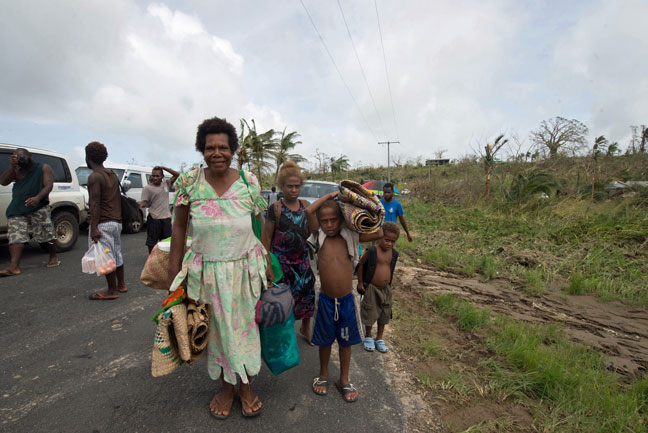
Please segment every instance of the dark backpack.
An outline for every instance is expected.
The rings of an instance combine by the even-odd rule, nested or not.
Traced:
[[[363,267],[363,285],[366,287],[372,280],[375,273],[377,262],[377,252],[375,246],[369,246],[366,251],[369,256],[367,261]],[[391,285],[396,264],[398,257],[398,251],[394,248],[392,251],[392,258],[390,268],[391,268],[390,283]]]

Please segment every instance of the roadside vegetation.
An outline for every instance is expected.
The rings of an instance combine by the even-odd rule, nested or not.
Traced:
[[[510,432],[529,431],[552,432],[645,432],[648,412],[648,379],[639,378],[631,383],[624,383],[616,373],[607,370],[603,356],[594,349],[572,342],[558,324],[529,324],[480,309],[452,294],[433,295],[428,292],[400,294],[395,305],[394,339],[414,370],[420,388],[441,413],[452,431],[479,432]],[[436,326],[435,315],[449,321],[456,332],[439,332],[442,327]],[[473,412],[456,414],[457,407],[469,408]],[[488,417],[480,418],[480,412],[488,412]]]

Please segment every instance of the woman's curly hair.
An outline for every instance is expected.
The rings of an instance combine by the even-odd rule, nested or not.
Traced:
[[[305,177],[299,167],[295,161],[289,160],[282,165],[280,169],[277,181],[279,188],[283,188],[287,179],[290,177],[296,177],[300,179],[302,186],[306,178]]]
[[[85,149],[87,158],[96,164],[101,164],[107,159],[108,153],[106,148],[104,144],[99,142],[95,141],[88,144]]]
[[[233,155],[239,148],[238,139],[235,127],[224,119],[215,117],[205,120],[198,126],[195,146],[196,150],[204,154],[206,142],[206,136],[210,134],[218,134],[223,133],[227,135],[229,147]]]

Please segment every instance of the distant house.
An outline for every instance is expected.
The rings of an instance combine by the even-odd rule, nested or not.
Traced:
[[[428,166],[438,166],[447,165],[450,163],[450,159],[427,159],[425,165]]]

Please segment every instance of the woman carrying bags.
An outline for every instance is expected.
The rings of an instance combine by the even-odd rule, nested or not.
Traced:
[[[266,264],[270,262],[268,253],[252,230],[251,215],[258,216],[267,206],[261,195],[259,182],[252,173],[238,171],[230,167],[232,158],[239,146],[235,128],[225,120],[216,117],[205,120],[198,128],[195,147],[203,155],[206,166],[181,175],[176,182],[177,195],[169,264],[169,287],[172,292],[186,280],[187,298],[210,304],[211,312],[208,348],[208,370],[211,378],[222,382],[221,390],[213,398],[210,404],[210,413],[219,420],[229,417],[235,395],[235,386],[239,377],[238,395],[241,401],[243,415],[248,417],[260,414],[262,404],[250,387],[250,376],[258,375],[261,365],[261,351],[258,327],[255,322],[255,309],[262,288],[266,283]],[[193,244],[183,257],[187,223],[190,215],[193,228]]]
[[[283,275],[281,282],[287,284],[291,289],[295,303],[293,312],[296,320],[302,320],[300,331],[312,346],[310,320],[314,313],[315,299],[314,286],[315,278],[310,266],[307,241],[310,234],[307,222],[305,209],[309,204],[306,200],[298,200],[305,178],[294,161],[288,161],[279,169],[278,184],[283,193],[283,198],[269,207],[266,213],[266,221],[264,225],[262,238],[264,247],[275,254],[283,270]]]

